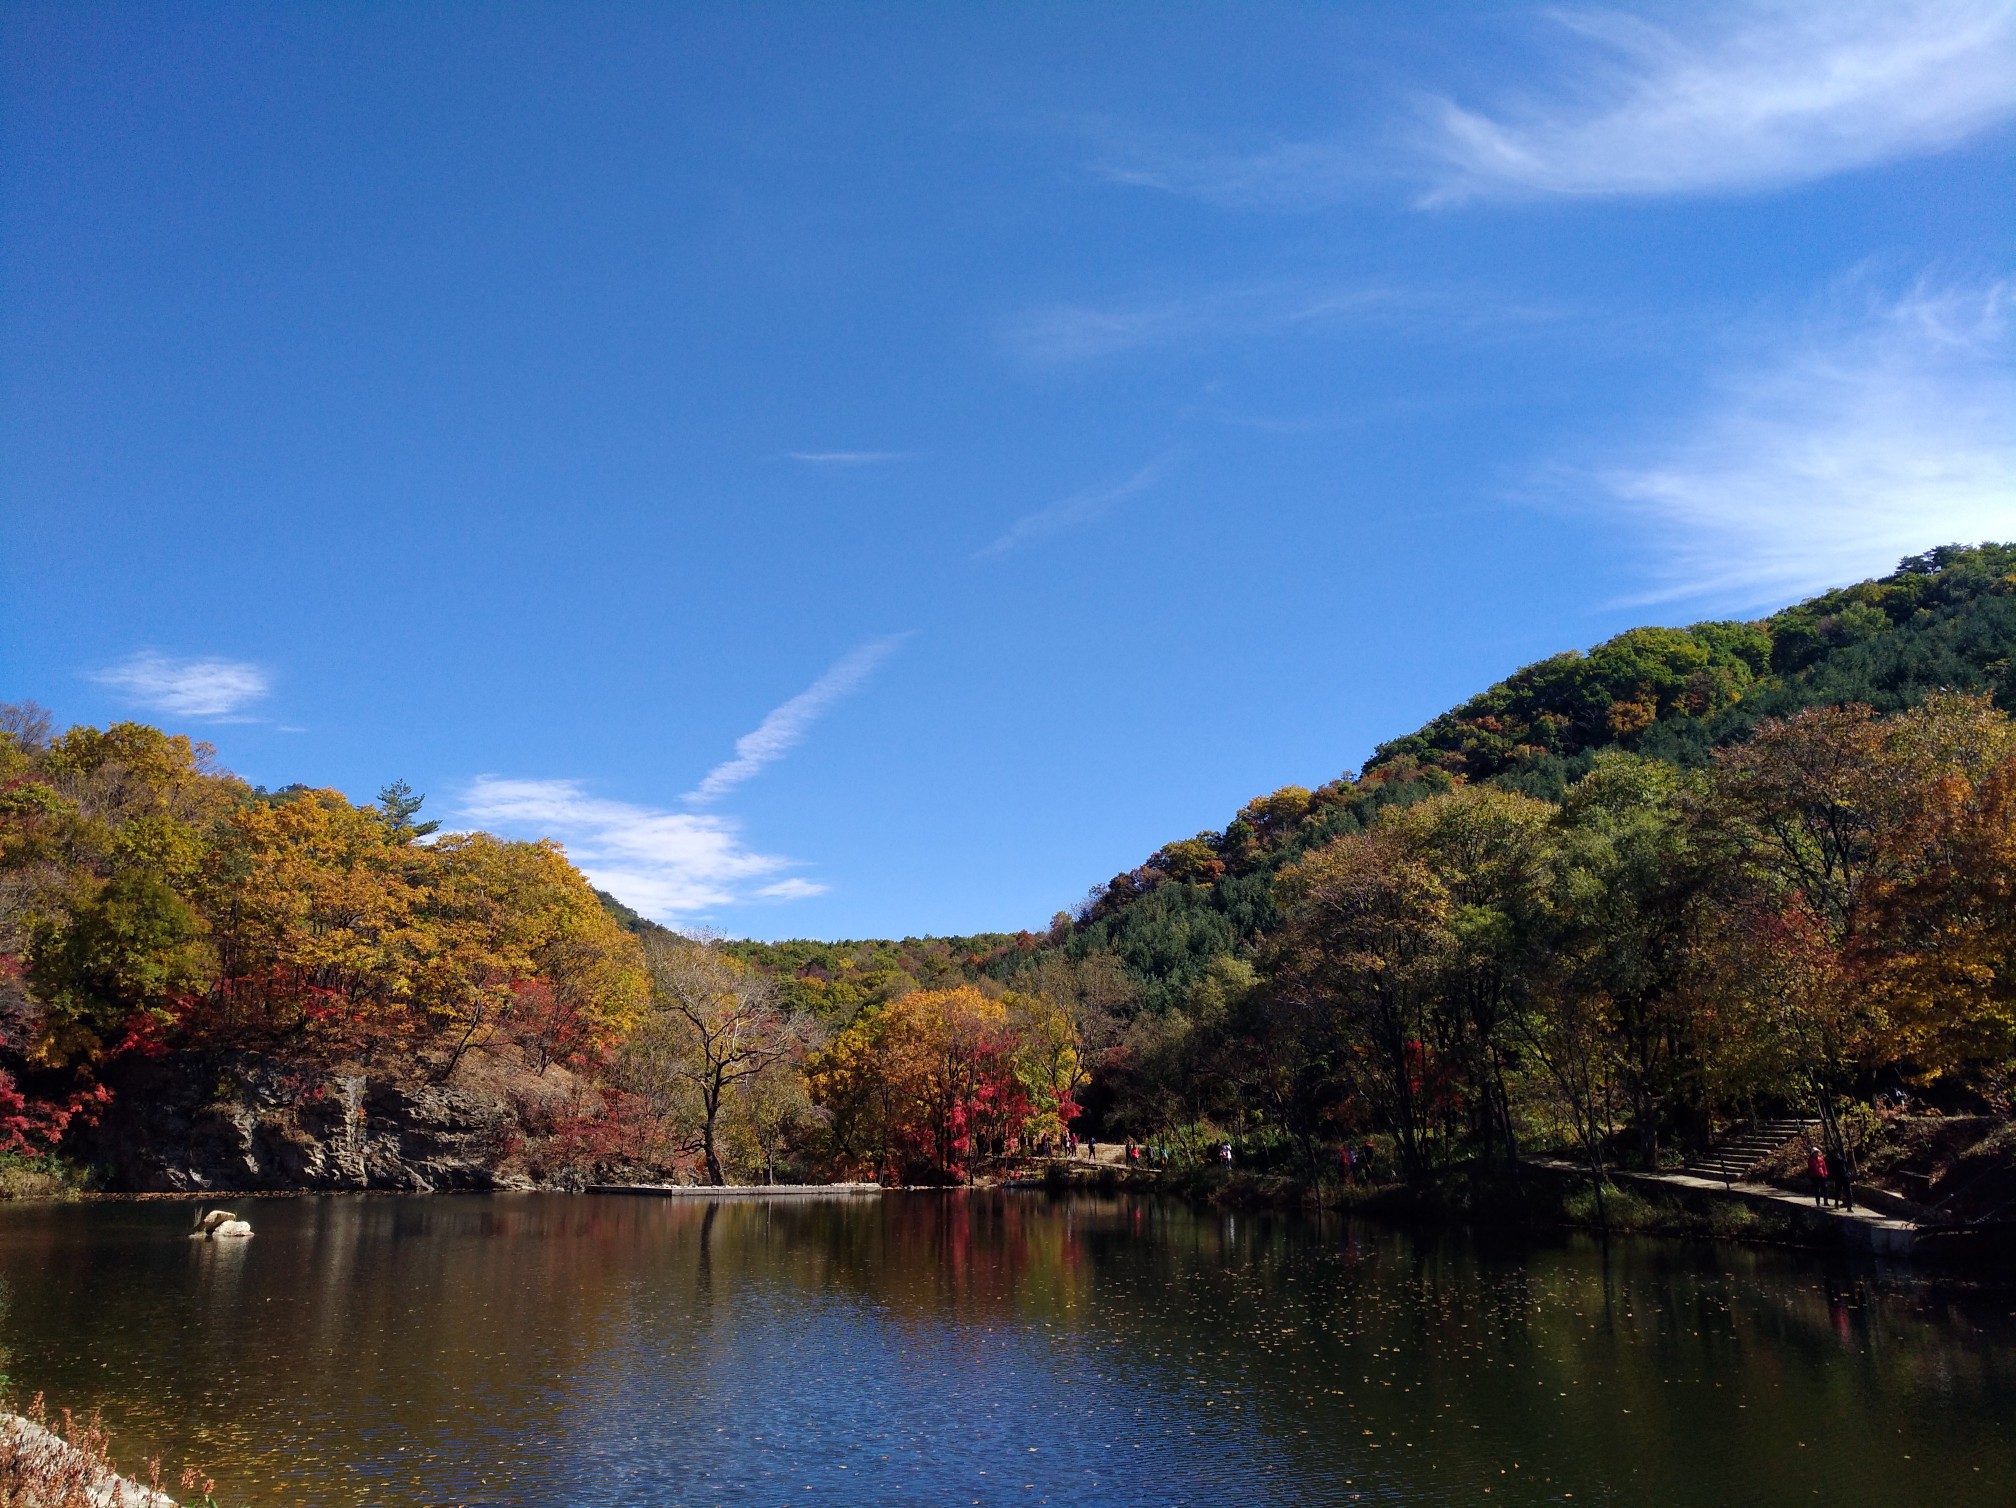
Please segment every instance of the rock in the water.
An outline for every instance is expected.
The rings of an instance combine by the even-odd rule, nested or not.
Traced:
[[[239,1219],[233,1219],[220,1224],[212,1233],[213,1239],[239,1239],[252,1237],[253,1233],[250,1223]]]

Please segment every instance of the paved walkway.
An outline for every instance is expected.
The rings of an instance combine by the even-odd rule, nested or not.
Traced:
[[[1847,1211],[1833,1205],[1816,1207],[1809,1195],[1803,1196],[1769,1184],[1740,1180],[1726,1182],[1692,1174],[1606,1169],[1606,1175],[1612,1182],[1666,1187],[1768,1207],[1796,1210],[1808,1219],[1836,1222],[1846,1244],[1879,1252],[1904,1253],[1911,1249],[1921,1229],[1916,1222],[1861,1207]],[[1583,1165],[1553,1158],[1529,1158],[1530,1163],[1586,1179],[1589,1170]]]

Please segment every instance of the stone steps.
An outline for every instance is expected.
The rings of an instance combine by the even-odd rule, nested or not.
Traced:
[[[1779,1117],[1761,1122],[1757,1127],[1727,1138],[1686,1164],[1686,1172],[1697,1177],[1730,1180],[1740,1179],[1776,1152],[1789,1140],[1811,1131],[1818,1122],[1802,1117]]]

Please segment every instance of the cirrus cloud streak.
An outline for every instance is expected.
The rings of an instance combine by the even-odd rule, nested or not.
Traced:
[[[993,559],[1012,553],[1022,547],[1094,521],[1116,505],[1149,489],[1158,481],[1171,459],[1166,455],[1151,462],[1117,485],[1083,490],[1015,520],[1004,532],[972,555],[973,560]]]
[[[684,799],[693,804],[710,804],[788,753],[827,710],[866,681],[880,663],[901,644],[904,634],[860,645],[839,660],[812,685],[768,713],[757,728],[737,739],[734,757],[714,767]]]

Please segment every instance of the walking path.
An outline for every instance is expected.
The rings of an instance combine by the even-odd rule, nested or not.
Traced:
[[[1753,1205],[1798,1212],[1809,1221],[1834,1222],[1846,1244],[1870,1251],[1899,1254],[1911,1251],[1922,1227],[1914,1220],[1867,1207],[1845,1210],[1835,1205],[1816,1206],[1811,1198],[1767,1184],[1738,1179],[1711,1178],[1684,1172],[1648,1172],[1606,1168],[1606,1177],[1613,1182],[1672,1188],[1720,1198],[1737,1199]],[[1527,1158],[1532,1164],[1577,1177],[1588,1177],[1587,1166],[1559,1159]],[[1857,1192],[1858,1200],[1874,1200],[1896,1209],[1905,1203],[1879,1191]]]

